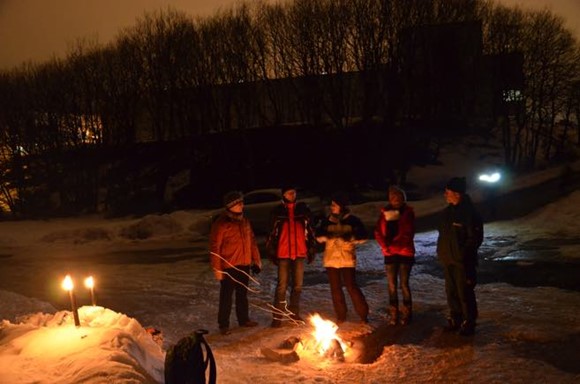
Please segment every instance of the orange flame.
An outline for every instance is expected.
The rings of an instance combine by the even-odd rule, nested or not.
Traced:
[[[319,314],[315,314],[310,317],[309,322],[314,326],[314,330],[312,334],[316,341],[316,350],[322,355],[324,355],[331,345],[333,340],[337,340],[340,344],[342,349],[346,352],[347,346],[340,337],[336,333],[339,327],[332,321],[323,319]]]

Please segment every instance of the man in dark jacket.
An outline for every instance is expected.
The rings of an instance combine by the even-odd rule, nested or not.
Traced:
[[[446,185],[444,196],[449,205],[443,212],[443,217],[438,229],[439,233],[437,244],[437,255],[444,269],[447,300],[450,313],[446,330],[453,331],[458,330],[461,335],[474,335],[478,312],[474,289],[476,284],[477,251],[483,239],[483,222],[466,191],[466,179],[462,177],[454,177]]]
[[[281,188],[282,202],[274,208],[271,214],[271,232],[267,240],[266,246],[271,260],[278,268],[278,278],[274,301],[275,312],[273,316],[272,327],[281,327],[281,321],[288,317],[296,321],[301,321],[300,314],[300,299],[303,281],[304,267],[304,260],[312,261],[313,254],[311,250],[314,244],[314,235],[310,223],[311,211],[305,203],[296,201],[297,193],[295,187],[290,186]],[[287,290],[291,283],[291,291],[288,305],[286,300]]]

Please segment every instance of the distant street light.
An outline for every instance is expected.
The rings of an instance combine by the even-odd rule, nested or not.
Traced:
[[[497,171],[487,173],[483,173],[479,175],[478,179],[483,185],[484,200],[486,200],[489,211],[490,218],[495,219],[496,217],[496,198],[497,190],[499,187],[498,183],[502,177],[501,173]]]
[[[495,172],[490,174],[485,173],[480,175],[479,178],[480,181],[492,184],[496,183],[501,179],[501,175],[499,172]]]

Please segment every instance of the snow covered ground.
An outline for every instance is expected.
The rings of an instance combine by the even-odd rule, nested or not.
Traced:
[[[373,240],[359,246],[358,278],[371,308],[370,324],[359,324],[355,314],[339,328],[339,335],[351,344],[345,363],[323,358],[308,350],[302,351],[299,362],[287,364],[270,361],[260,352],[263,347],[276,347],[290,336],[306,337],[313,331],[310,325],[288,325],[279,329],[269,329],[268,304],[272,301],[276,272],[267,260],[250,296],[251,316],[261,326],[249,329],[234,329],[230,336],[218,335],[216,320],[219,287],[207,263],[207,239],[195,232],[200,220],[197,212],[175,212],[169,215],[130,219],[104,220],[100,217],[0,223],[0,319],[4,319],[0,325],[0,383],[163,383],[163,367],[166,349],[196,329],[205,328],[217,362],[218,383],[336,383],[435,382],[519,383],[542,382],[574,383],[580,380],[580,292],[547,286],[519,287],[501,281],[479,284],[476,290],[481,313],[475,337],[466,337],[441,332],[446,312],[444,281],[429,271],[434,261],[435,231],[417,234],[418,262],[412,273],[411,285],[414,297],[414,321],[409,327],[389,327],[384,319],[387,296],[382,257]],[[580,190],[523,218],[487,224],[483,252],[490,261],[505,259],[532,241],[553,239],[551,257],[564,264],[577,265],[580,252]],[[463,151],[443,152],[443,166],[412,169],[408,178],[426,191],[432,191],[433,198],[411,203],[420,215],[426,215],[445,206],[440,189],[449,176],[474,174],[474,162],[481,163],[482,154],[472,149]],[[323,268],[318,259],[306,269],[302,303],[303,313],[316,313],[333,320],[332,306]],[[75,279],[81,327],[75,328],[67,294],[59,285],[67,272]],[[561,169],[552,169],[513,179],[502,187],[505,192],[558,176]],[[89,274],[95,276],[98,307],[91,307],[88,291],[82,287],[82,279]],[[377,216],[376,203],[353,207],[357,214],[370,218]],[[539,260],[525,257],[517,262],[520,274]],[[146,330],[149,326],[161,330],[165,340],[156,342]],[[472,182],[471,191],[477,200],[480,192]]]

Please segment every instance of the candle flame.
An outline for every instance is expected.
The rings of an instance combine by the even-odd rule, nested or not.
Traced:
[[[62,283],[62,288],[65,290],[70,291],[74,288],[74,284],[72,279],[70,275],[66,275]]]
[[[88,276],[84,281],[85,287],[89,289],[92,289],[94,286],[94,280],[92,276]]]

